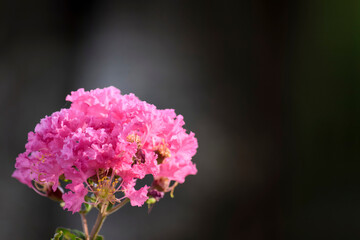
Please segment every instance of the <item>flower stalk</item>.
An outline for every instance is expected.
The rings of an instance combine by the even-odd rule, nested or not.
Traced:
[[[87,220],[85,214],[86,213],[80,213],[81,218],[82,222],[83,229],[85,236],[86,239],[84,240],[89,240],[89,236],[88,227]]]
[[[127,198],[120,203],[108,211],[107,210],[107,215],[109,215],[115,212],[127,204],[130,200]]]
[[[99,212],[94,226],[91,232],[90,240],[95,240],[105,220],[107,216],[106,214]]]
[[[128,198],[126,198],[114,207],[108,209],[109,205],[109,203],[102,204],[100,209],[99,210],[97,218],[95,223],[92,229],[90,234],[89,235],[88,225],[86,217],[87,211],[83,211],[79,212],[79,213],[81,217],[83,230],[85,236],[85,240],[94,240],[96,239],[105,220],[109,215],[117,211],[124,206],[130,201]]]

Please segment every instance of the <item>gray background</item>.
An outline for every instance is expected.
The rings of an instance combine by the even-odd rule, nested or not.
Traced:
[[[360,111],[359,107],[360,7],[358,1],[288,1],[284,0],[206,1],[147,1],[16,0],[0,2],[0,151],[1,155],[0,180],[0,233],[2,239],[49,239],[57,226],[80,228],[80,217],[64,211],[55,203],[38,195],[26,186],[11,178],[17,154],[23,152],[28,132],[32,131],[41,118],[70,105],[65,103],[65,96],[71,91],[82,87],[88,90],[113,85],[125,93],[133,92],[141,99],[154,104],[159,108],[173,108],[185,117],[186,128],[196,133],[199,143],[198,153],[193,159],[199,170],[198,175],[188,177],[183,185],[176,189],[174,200],[166,196],[148,216],[146,207],[140,208],[128,206],[107,219],[101,233],[108,239],[356,239],[360,236],[358,217],[360,213],[359,162]],[[90,222],[94,221],[95,215],[91,213]]]

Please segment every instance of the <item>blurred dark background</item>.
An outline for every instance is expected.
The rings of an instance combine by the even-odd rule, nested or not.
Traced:
[[[80,217],[64,211],[55,203],[38,195],[32,190],[10,177],[13,171],[16,155],[24,151],[28,131],[32,131],[41,118],[67,106],[65,96],[71,91],[82,87],[88,90],[112,85],[120,89],[123,94],[132,92],[142,99],[162,108],[173,108],[185,117],[186,128],[196,133],[199,143],[198,152],[194,159],[199,171],[197,175],[188,177],[185,183],[176,189],[174,200],[168,197],[160,202],[148,216],[146,208],[126,207],[108,218],[101,232],[108,239],[360,239],[359,143],[360,129],[360,1],[303,0],[187,1],[143,1],[21,0],[5,1],[0,2],[0,150],[2,162],[0,170],[0,231],[2,239],[50,239],[57,225],[80,229]],[[94,221],[95,215],[91,214],[90,221]]]

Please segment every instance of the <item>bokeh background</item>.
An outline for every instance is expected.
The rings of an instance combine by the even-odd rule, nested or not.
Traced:
[[[64,211],[55,203],[38,195],[26,186],[11,178],[17,154],[23,152],[28,132],[32,131],[41,118],[69,105],[64,100],[68,93],[81,87],[87,90],[113,85],[125,93],[133,92],[141,99],[154,104],[160,108],[173,108],[185,117],[186,128],[196,133],[199,143],[198,153],[193,159],[199,170],[197,176],[189,176],[184,184],[175,190],[175,199],[165,198],[147,215],[147,209],[128,206],[107,219],[101,233],[108,239],[328,239],[360,239],[360,180],[359,176],[360,130],[360,1],[314,0],[169,1],[21,0],[1,0],[0,5],[0,151],[1,155],[0,180],[0,233],[2,239],[49,239],[57,226],[81,228],[79,216]],[[90,222],[96,217],[92,213]]]

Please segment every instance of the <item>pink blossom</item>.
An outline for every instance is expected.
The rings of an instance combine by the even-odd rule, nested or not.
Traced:
[[[80,89],[68,95],[66,99],[72,103],[69,109],[62,109],[42,119],[35,127],[35,131],[29,133],[25,151],[16,158],[15,171],[12,176],[30,187],[42,185],[51,186],[53,191],[65,183],[66,192],[61,196],[67,210],[74,212],[79,211],[86,195],[94,194],[96,199],[95,204],[107,201],[114,203],[128,197],[132,206],[142,206],[147,199],[150,191],[149,186],[144,186],[135,191],[136,180],[141,179],[150,174],[156,179],[166,179],[180,183],[185,181],[186,176],[197,174],[196,165],[191,161],[196,152],[198,145],[193,133],[188,134],[183,127],[184,123],[182,115],[176,115],[173,109],[158,110],[155,106],[139,100],[134,94],[121,95],[119,90],[113,86],[103,89],[98,89],[87,91]],[[37,188],[37,192],[42,191]]]
[[[63,199],[65,203],[64,209],[66,209],[73,212],[78,212],[81,208],[82,203],[84,202],[84,198],[88,192],[83,185],[84,184],[77,184],[70,187],[74,190],[72,191],[70,191],[63,195],[62,196]]]
[[[144,203],[148,198],[148,195],[147,197],[149,187],[148,186],[144,186],[138,190],[130,189],[125,192],[125,196],[130,199],[130,202],[132,206],[139,206],[139,207],[143,205]]]

